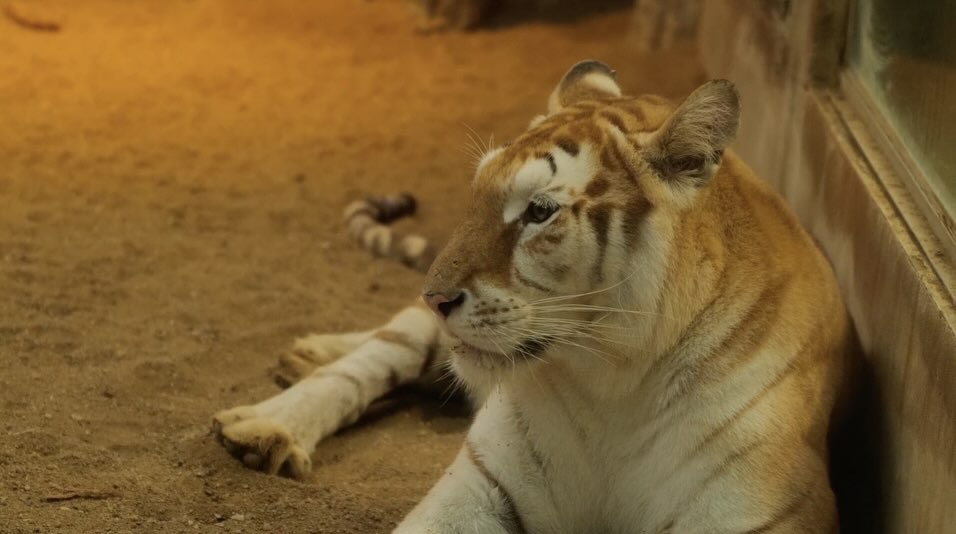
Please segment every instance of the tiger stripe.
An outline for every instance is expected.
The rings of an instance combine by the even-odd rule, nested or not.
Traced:
[[[591,207],[587,212],[587,217],[591,224],[597,244],[597,254],[592,269],[591,277],[595,284],[603,281],[604,277],[604,266],[607,254],[607,250],[609,238],[611,211],[609,206],[604,204]]]
[[[308,378],[313,379],[335,378],[344,380],[354,386],[359,392],[361,396],[364,392],[362,382],[356,377],[349,373],[338,370],[320,368],[316,370],[314,374]]]
[[[506,524],[506,530],[512,534],[527,534],[528,530],[525,527],[521,516],[515,504],[515,502],[508,491],[491,472],[476,452],[474,447],[467,438],[463,446],[468,459],[491,486],[498,490],[503,500],[505,511],[502,518],[502,522]]]
[[[746,461],[750,456],[761,448],[762,443],[758,442],[751,442],[733,450],[715,465],[707,475],[698,483],[696,488],[684,497],[678,509],[685,507],[697,499],[715,484],[718,484],[721,479],[733,468],[740,462]],[[676,517],[669,520],[669,524],[673,525],[677,519]]]
[[[373,336],[374,338],[385,342],[399,345],[409,350],[416,351],[420,349],[411,341],[407,335],[399,332],[383,329],[375,332]]]
[[[547,476],[548,462],[545,458],[544,453],[540,451],[530,434],[531,430],[528,422],[522,412],[520,407],[512,402],[510,408],[512,414],[512,418],[518,428],[519,434],[525,441],[528,451],[535,465],[538,472],[544,476]]]
[[[612,142],[607,145],[606,149],[602,154],[602,161],[607,167],[622,171],[627,182],[636,186],[638,183],[638,179],[636,171],[631,164],[627,161],[620,148],[616,142]]]
[[[574,140],[568,137],[559,137],[554,140],[555,145],[562,150],[571,156],[577,156],[579,152],[579,144]]]
[[[513,270],[514,275],[517,281],[521,284],[527,287],[546,293],[553,293],[553,290],[548,287],[541,284],[527,277],[520,272],[516,266]]]
[[[605,178],[599,176],[589,182],[585,189],[585,195],[593,199],[602,196],[610,187],[610,182]]]
[[[746,531],[746,534],[762,534],[772,532],[785,521],[793,516],[805,502],[810,494],[809,490],[801,493],[786,506],[778,511],[763,524],[753,529]]]

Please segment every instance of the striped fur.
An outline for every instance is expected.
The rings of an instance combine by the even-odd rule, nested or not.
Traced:
[[[739,102],[731,83],[719,81],[705,84],[678,106],[658,97],[623,97],[608,66],[586,61],[572,68],[549,99],[549,114],[508,145],[494,149],[481,160],[473,185],[473,201],[461,224],[429,269],[423,294],[437,313],[411,307],[378,331],[351,335],[356,347],[270,400],[217,414],[215,425],[225,447],[251,467],[300,475],[308,470],[308,457],[318,440],[356,418],[372,399],[398,384],[417,380],[448,360],[479,406],[462,452],[425,498],[398,527],[396,532],[556,533],[561,532],[656,533],[833,532],[837,529],[833,495],[828,484],[826,439],[843,372],[848,323],[829,265],[780,198],[726,148],[736,132]]]

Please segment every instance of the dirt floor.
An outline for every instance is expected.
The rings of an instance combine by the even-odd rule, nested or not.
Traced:
[[[514,136],[544,107],[547,95],[566,68],[581,58],[601,58],[619,69],[621,82],[632,91],[682,95],[701,80],[688,50],[642,59],[627,46],[630,9],[596,9],[576,17],[501,15],[491,29],[465,34],[417,35],[409,7],[400,1],[75,0],[21,1],[12,4],[23,15],[61,25],[57,32],[25,27],[0,15],[0,494],[0,532],[387,532],[426,491],[456,451],[468,421],[457,409],[418,399],[320,444],[312,477],[303,484],[246,470],[215,443],[207,431],[212,412],[275,394],[266,370],[294,337],[312,331],[339,331],[373,326],[416,296],[421,277],[399,266],[370,259],[348,241],[339,217],[343,205],[366,192],[414,191],[422,207],[414,224],[437,241],[448,232],[467,193],[470,159],[464,149],[468,127],[501,140]]]

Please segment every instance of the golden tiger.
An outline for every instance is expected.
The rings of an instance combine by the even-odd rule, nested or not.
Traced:
[[[587,60],[572,67],[549,97],[546,111],[518,138],[485,154],[478,166],[464,220],[428,270],[421,304],[407,308],[382,327],[359,333],[303,338],[284,359],[285,367],[309,374],[272,399],[217,413],[213,425],[224,446],[250,467],[299,477],[310,469],[310,455],[320,440],[356,420],[370,403],[398,385],[431,379],[447,362],[476,401],[476,416],[457,458],[420,504],[396,527],[398,533],[598,533],[833,532],[838,530],[834,496],[829,483],[827,438],[836,399],[844,381],[849,325],[830,266],[784,202],[726,147],[736,135],[740,105],[734,85],[723,79],[704,84],[677,106],[658,96],[624,97],[609,66]],[[389,234],[383,201],[353,205],[347,213],[354,236],[369,249],[414,264],[408,252],[428,250],[426,243]]]

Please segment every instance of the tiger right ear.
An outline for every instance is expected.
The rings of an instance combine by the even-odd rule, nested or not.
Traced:
[[[739,96],[733,83],[727,80],[716,80],[705,83],[692,93],[651,137],[644,149],[646,159],[664,180],[701,186],[714,174],[721,159],[724,150],[733,140],[736,135],[739,117]]]
[[[548,99],[548,113],[552,114],[563,108],[584,100],[617,97],[621,96],[621,90],[615,79],[615,71],[605,64],[595,60],[585,60],[574,65],[563,77]]]

